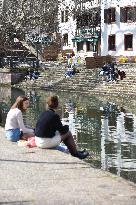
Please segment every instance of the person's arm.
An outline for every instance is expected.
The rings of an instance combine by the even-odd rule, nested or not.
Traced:
[[[17,116],[17,119],[20,130],[22,130],[24,134],[25,133],[32,133],[35,131],[33,129],[27,128],[25,126],[23,120],[22,112],[20,111],[19,111],[16,116]]]
[[[67,125],[63,125],[60,119],[59,115],[56,114],[54,118],[55,118],[54,121],[56,129],[56,130],[60,132],[60,134],[66,134],[69,130],[69,126]]]

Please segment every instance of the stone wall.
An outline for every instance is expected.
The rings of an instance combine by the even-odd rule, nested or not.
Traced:
[[[11,96],[11,87],[4,87],[0,86],[0,100],[1,100],[9,98],[10,100]],[[0,102],[1,102],[2,101],[0,101]]]
[[[45,46],[44,45],[43,58],[46,60],[48,60],[51,61],[49,60],[53,61],[57,60],[59,52],[60,52],[60,49],[57,44],[53,43],[55,44],[48,46],[49,45]]]
[[[95,56],[93,57],[86,57],[85,62],[86,60],[86,68],[89,69],[98,68],[103,66],[105,61],[106,63],[110,62],[113,62],[114,60],[112,56]]]
[[[7,72],[0,72],[0,84],[11,84],[11,73]]]
[[[11,85],[16,84],[23,80],[23,79],[25,75],[25,73],[21,73],[17,72],[19,73],[4,72],[0,72],[0,84],[3,84],[8,85],[6,84]]]

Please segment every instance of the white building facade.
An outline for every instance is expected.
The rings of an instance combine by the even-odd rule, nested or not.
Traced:
[[[104,56],[108,55],[117,56],[122,56],[127,57],[132,56],[136,56],[136,0],[113,0],[115,1],[109,0],[101,0],[101,55]]]
[[[75,7],[74,1],[72,0],[64,0],[66,1],[61,1],[61,2],[59,6],[59,12],[58,16],[59,22],[59,31],[61,34],[63,40],[62,41],[62,49],[73,49],[73,47],[72,38],[74,37],[76,30],[76,22],[73,16],[72,12]]]
[[[61,1],[61,3],[59,7],[59,17],[58,15],[59,21],[59,32],[61,33],[62,39],[62,50],[71,49],[75,52],[73,53],[78,53],[81,57],[92,56],[94,52],[98,52],[98,33],[96,32],[100,32],[100,23],[97,27],[97,25],[92,25],[91,22],[94,22],[93,19],[94,18],[92,14],[93,10],[97,16],[98,15],[98,11],[94,9],[97,9],[99,7],[100,10],[100,2],[99,0],[85,1],[64,0],[66,1]],[[94,17],[97,18],[96,16]]]

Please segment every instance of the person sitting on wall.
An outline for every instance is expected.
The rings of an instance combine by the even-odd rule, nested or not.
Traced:
[[[113,81],[113,73],[111,68],[110,67],[107,75],[107,81],[110,82],[108,81]]]
[[[119,77],[118,70],[119,69],[115,68],[114,75],[113,74],[113,79],[116,81],[118,78]]]
[[[116,79],[117,77],[117,73],[115,73],[115,70],[114,63],[110,62],[106,63],[105,61],[104,65],[100,71],[99,75],[101,76],[105,76],[105,80],[108,81],[112,81]]]
[[[29,78],[30,81],[32,78],[33,70],[29,69],[27,72],[27,74],[24,78],[26,82]]]
[[[71,56],[69,52],[67,55],[67,61],[68,67],[70,64],[70,60]]]
[[[67,70],[65,74],[66,79],[68,77],[72,77],[73,73],[73,69],[70,64],[67,68]]]
[[[15,102],[12,106],[7,115],[6,120],[5,128],[6,138],[9,140],[13,142],[16,142],[20,140],[21,139],[27,140],[30,137],[34,136],[34,129],[26,127],[24,124],[23,119],[23,115],[22,117],[23,112],[26,112],[29,106],[29,101],[27,97],[23,96],[18,96]]]
[[[70,131],[69,130],[69,126],[67,125],[63,125],[61,121],[60,117],[56,112],[57,107],[58,109],[59,104],[58,97],[53,95],[47,98],[47,102],[48,108],[47,110],[40,114],[39,118],[37,121],[35,129],[35,142],[38,148],[54,148],[58,146],[62,142],[66,145],[68,149],[72,156],[76,157],[80,159],[85,159],[89,154],[86,150],[80,151],[78,151],[73,137]]]
[[[34,79],[32,80],[38,79],[39,75],[40,75],[39,71],[34,70],[36,71],[30,70],[28,70],[27,74],[24,79],[27,81],[29,78],[29,80]]]
[[[106,75],[108,71],[108,67],[106,62],[104,62],[104,64],[101,69],[99,73],[100,76],[102,76]]]
[[[32,74],[32,79],[38,79],[38,78],[40,74],[39,72],[35,70]]]
[[[115,71],[114,63],[112,62],[108,62],[108,66],[107,64],[108,68],[108,70],[110,70],[112,74],[113,75]]]
[[[75,75],[77,71],[75,66],[73,66],[72,69],[72,75]]]
[[[126,76],[126,75],[125,71],[120,71],[119,69],[118,74],[120,76],[120,80],[123,80]]]

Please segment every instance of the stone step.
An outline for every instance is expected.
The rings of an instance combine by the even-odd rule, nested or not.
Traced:
[[[89,90],[93,88],[95,90],[107,91],[108,90],[111,92],[116,91],[131,92],[136,90],[135,88],[136,88],[136,87],[127,87],[128,88],[124,87],[109,87],[111,88],[102,86],[95,87],[97,86],[93,84],[91,85],[84,85],[84,87],[81,83],[81,85],[77,84],[69,84],[68,87],[71,88],[71,89],[76,87],[77,88],[81,90]],[[64,83],[60,83],[62,84],[58,85],[58,87],[66,87],[66,84]]]
[[[40,77],[36,80],[34,82],[30,82],[26,83],[27,82],[22,82],[22,86],[42,87],[45,88],[49,86],[51,86],[50,90],[51,89],[55,89],[68,90],[69,92],[73,92],[92,93],[104,93],[109,94],[113,93],[114,95],[118,95],[121,93],[126,93],[124,94],[130,93],[135,94],[136,86],[136,68],[134,69],[133,67],[129,69],[125,68],[126,76],[123,80],[119,80],[115,82],[104,82],[98,74],[99,74],[100,69],[90,69],[80,68],[80,72],[76,74],[70,78],[65,78],[66,67],[64,66],[60,68],[59,66],[52,66],[54,67],[50,67],[47,71],[46,69],[45,72],[41,72],[41,77]],[[53,88],[52,85],[56,85]]]
[[[104,86],[104,84],[100,85],[101,84],[97,85],[102,88],[108,88],[108,89],[112,88],[116,89],[117,88],[129,88],[127,89],[131,88],[135,88],[136,86],[136,85],[122,84],[113,84],[109,85],[105,84]]]
[[[120,89],[116,88],[118,89],[113,89],[101,88],[103,89],[97,88],[95,86],[94,90],[97,91],[95,90],[100,91],[98,90],[103,91],[107,91],[107,90],[111,92],[115,91],[119,91],[123,92],[121,91],[126,92],[132,92],[130,91],[136,92],[134,89],[126,89],[124,88]]]

